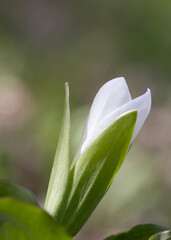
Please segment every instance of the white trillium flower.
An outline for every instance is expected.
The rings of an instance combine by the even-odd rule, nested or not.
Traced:
[[[116,173],[120,167],[128,150],[129,145],[135,138],[147,117],[151,107],[151,94],[149,88],[146,93],[134,99],[131,98],[128,87],[124,78],[116,78],[104,84],[95,97],[91,107],[79,150],[71,166],[69,153],[70,149],[70,119],[69,96],[69,87],[66,83],[66,92],[64,114],[64,118],[51,175],[44,209],[57,219],[60,224],[64,225],[72,236],[77,234],[108,189]],[[118,120],[116,124],[114,122]],[[134,130],[132,135],[133,128]]]
[[[146,93],[134,99],[132,99],[126,82],[124,78],[120,77],[121,78],[116,78],[107,82],[107,83],[102,86],[95,97],[90,110],[87,122],[82,139],[81,144],[80,154],[82,154],[91,144],[106,128],[123,115],[133,110],[137,110],[137,118],[135,127],[131,142],[132,143],[135,138],[140,130],[148,115],[151,107],[151,92],[148,88]]]

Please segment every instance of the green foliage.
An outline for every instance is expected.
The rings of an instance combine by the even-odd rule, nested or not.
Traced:
[[[67,82],[65,85],[66,94],[65,98],[64,117],[60,135],[58,143],[58,145],[55,157],[51,175],[47,194],[45,204],[45,208],[48,212],[54,216],[60,214],[61,208],[62,203],[63,205],[63,200],[65,196],[66,188],[68,182],[69,172],[69,167],[70,161],[69,163],[70,143],[70,118],[69,97],[69,87]]]
[[[169,229],[166,227],[161,226],[152,224],[145,224],[141,225],[138,225],[134,227],[127,232],[120,233],[116,235],[111,236],[105,239],[108,240],[157,240],[161,239],[162,240],[166,240],[170,238],[161,238],[164,236],[166,236],[166,232],[162,232],[164,233],[161,232]],[[168,235],[168,230],[167,232],[167,237]],[[162,237],[160,238],[158,238],[158,236]],[[157,235],[156,235],[153,234],[157,234]],[[159,235],[158,234],[159,233]]]
[[[35,239],[36,240],[71,240],[71,239],[63,227],[58,224],[55,220],[44,211],[40,208],[20,201],[16,199],[8,198],[1,198],[0,201],[0,239],[3,240],[31,240]]]
[[[76,162],[75,166],[71,169],[69,182],[68,189],[68,195],[63,199],[65,203],[62,210],[63,214],[54,216],[64,225],[65,225],[72,236],[76,234],[80,229],[86,221],[108,189],[115,175],[119,169],[124,159],[129,147],[136,120],[137,112],[133,111],[127,114],[126,114],[120,118],[108,127],[90,146],[80,157],[80,159]]]
[[[34,196],[31,192],[24,188],[16,184],[9,182],[5,180],[0,180],[0,198],[5,197],[10,197],[15,198],[19,200],[30,204],[37,205],[38,205],[36,200]]]
[[[149,240],[171,240],[171,231],[167,230],[168,231],[164,231],[156,234],[149,238]]]

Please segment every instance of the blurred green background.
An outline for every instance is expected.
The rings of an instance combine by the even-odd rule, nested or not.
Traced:
[[[64,94],[64,82],[70,82],[70,90],[72,130],[71,144],[73,156],[79,142],[86,119],[90,105],[98,89],[107,81],[115,77],[121,76],[125,77],[133,97],[138,96],[146,91],[147,87],[151,89],[153,100],[152,110],[146,122],[109,191],[77,238],[78,239],[100,239],[112,233],[127,229],[138,223],[151,222],[166,225],[170,225],[171,213],[171,113],[171,83],[171,0],[146,0],[142,1],[132,0],[123,1],[119,0],[64,1],[32,0],[0,0],[0,177],[16,182],[29,189],[35,193],[40,203],[43,203],[53,159],[55,153],[62,117]]]

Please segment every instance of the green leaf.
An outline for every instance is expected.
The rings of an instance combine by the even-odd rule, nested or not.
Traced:
[[[29,234],[22,229],[18,226],[13,224],[14,223],[8,222],[7,221],[2,223],[1,222],[0,229],[0,239],[3,240],[9,240],[13,239],[22,240],[29,240],[31,239]]]
[[[63,199],[65,195],[67,183],[68,183],[69,171],[69,167],[70,163],[69,159],[70,143],[70,117],[69,96],[69,87],[67,82],[65,85],[65,100],[64,115],[63,122],[60,135],[59,138],[58,145],[53,165],[49,183],[47,194],[44,207],[46,211],[50,213],[53,216],[59,214],[62,210]]]
[[[167,230],[168,231],[164,231],[156,234],[149,238],[149,240],[171,240],[171,231]]]
[[[66,226],[71,235],[74,236],[80,229],[89,217],[97,205],[108,189],[115,175],[119,169],[124,159],[129,147],[133,132],[136,120],[137,115],[137,111],[133,111],[126,114],[117,120],[106,129],[90,146],[81,156],[74,166],[71,171],[70,176],[68,191],[68,195],[66,199],[66,205],[64,210],[63,215],[57,217],[62,224]]]
[[[55,220],[39,207],[27,204],[18,200],[10,198],[1,198],[0,201],[0,239],[3,240],[60,240],[72,240],[66,232],[64,228],[58,224]]]
[[[10,197],[18,199],[27,203],[33,204],[34,205],[38,205],[34,196],[31,192],[24,188],[16,184],[9,182],[5,180],[0,180],[0,198],[5,197]]]
[[[105,239],[108,240],[148,240],[148,239],[150,240],[155,239],[153,240],[158,240],[158,238],[150,238],[151,236],[162,231],[169,230],[167,229],[169,228],[158,225],[150,224],[141,224],[143,225],[138,225],[134,227],[127,232],[120,233],[116,235],[111,236]]]

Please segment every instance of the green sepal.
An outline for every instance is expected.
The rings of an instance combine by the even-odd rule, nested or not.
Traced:
[[[54,161],[51,174],[47,193],[45,203],[44,209],[53,216],[55,217],[55,216],[59,215],[62,210],[63,198],[64,198],[67,184],[69,175],[69,168],[70,162],[69,158],[70,148],[70,116],[69,95],[69,86],[67,82],[65,85],[65,98],[64,115],[60,134],[58,144]]]
[[[65,229],[60,225],[49,215],[45,211],[38,207],[20,201],[16,199],[8,198],[1,198],[0,201],[0,239],[3,240],[60,240],[71,240],[71,237],[67,233]]]
[[[73,236],[78,232],[87,220],[97,205],[108,189],[116,173],[119,169],[124,159],[129,147],[133,132],[136,120],[137,115],[137,111],[131,111],[121,117],[108,127],[90,146],[80,157],[80,159],[76,162],[75,166],[71,169],[68,190],[68,195],[66,198],[65,207],[62,216],[58,216],[61,223],[66,226],[70,234]]]
[[[111,236],[107,238],[104,239],[107,240],[157,240],[162,239],[160,240],[164,240],[167,238],[156,238],[152,235],[159,233],[163,231],[168,230],[168,228],[163,226],[152,224],[140,224],[142,225],[138,225],[130,229],[130,230],[126,232],[120,233],[116,235]],[[153,236],[152,238],[150,237]]]
[[[24,202],[35,205],[39,205],[38,204],[36,200],[34,195],[28,190],[14,183],[12,183],[6,180],[1,179],[0,182],[0,198],[5,197],[10,197],[15,198]]]

